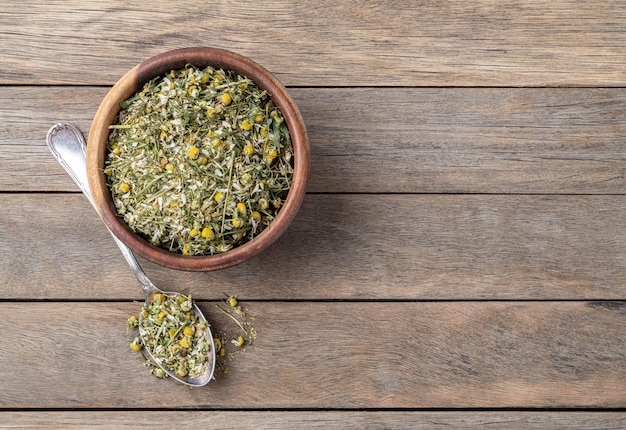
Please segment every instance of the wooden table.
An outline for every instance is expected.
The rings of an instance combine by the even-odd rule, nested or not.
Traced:
[[[86,428],[167,428],[189,422],[204,428],[537,428],[626,428],[626,3],[619,1],[359,1],[169,2],[5,0],[0,18],[0,427]],[[245,351],[222,364],[229,369],[201,390],[150,376],[139,353],[130,350],[125,318],[138,311],[142,297],[137,283],[94,210],[46,149],[45,134],[55,122],[70,121],[87,134],[94,114],[105,93],[126,70],[156,53],[187,46],[214,46],[238,52],[267,67],[288,87],[304,115],[311,141],[312,163],[310,183],[303,207],[285,235],[262,255],[230,269],[208,273],[177,272],[140,261],[158,285],[193,294],[215,327],[236,332],[214,305],[233,293],[255,318],[258,340]]]

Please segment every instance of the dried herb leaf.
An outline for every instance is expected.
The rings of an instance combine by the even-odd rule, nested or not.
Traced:
[[[288,193],[293,173],[293,151],[289,132],[282,115],[269,96],[248,78],[226,70],[188,66],[147,82],[140,91],[121,104],[122,109],[110,131],[105,169],[108,184],[118,213],[133,230],[155,245],[186,255],[210,255],[226,251],[251,240],[274,220]]]
[[[154,295],[149,303],[142,306],[141,315],[138,325],[145,347],[149,349],[155,359],[162,365],[181,376],[189,376],[196,377],[204,374],[209,363],[208,354],[211,350],[213,342],[207,335],[208,322],[200,321],[195,311],[192,298],[177,294],[158,294]]]

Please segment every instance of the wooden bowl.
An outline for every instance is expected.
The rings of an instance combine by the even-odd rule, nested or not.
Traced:
[[[258,254],[276,240],[286,229],[295,216],[304,198],[310,165],[310,148],[304,122],[296,105],[284,86],[266,69],[247,58],[228,51],[212,48],[201,47],[172,50],[153,57],[131,69],[115,84],[104,98],[94,117],[88,139],[87,152],[87,169],[89,184],[98,210],[103,220],[113,233],[135,253],[155,263],[173,269],[193,271],[209,271],[228,267],[242,262]],[[156,247],[140,236],[134,233],[117,213],[104,173],[104,168],[109,130],[120,110],[120,103],[133,95],[149,80],[173,70],[184,68],[188,63],[200,68],[209,66],[231,70],[246,76],[267,92],[284,117],[290,133],[294,152],[294,164],[292,184],[285,201],[273,222],[252,240],[223,253],[205,256],[187,256]]]

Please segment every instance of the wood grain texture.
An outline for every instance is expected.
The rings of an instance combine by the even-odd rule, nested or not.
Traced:
[[[378,89],[366,88],[316,89],[294,88],[291,92],[304,117],[311,143],[312,164],[308,190],[312,192],[373,193],[434,193],[623,194],[626,183],[626,89],[512,89],[458,88]],[[0,138],[0,191],[76,191],[75,185],[49,153],[45,143],[46,132],[54,123],[62,121],[74,123],[87,135],[95,112],[107,89],[92,87],[0,87]]]
[[[626,427],[626,200],[626,3],[618,0],[410,1],[371,0],[170,2],[6,0],[0,11],[0,386],[0,428],[171,428],[192,422],[197,428],[295,428],[622,429]],[[235,294],[252,315],[259,337],[245,352],[219,363],[229,370],[200,390],[149,376],[140,354],[130,349],[125,319],[140,308],[141,290],[98,216],[46,149],[45,134],[55,122],[73,122],[87,135],[98,106],[110,87],[127,71],[145,59],[173,48],[210,45],[243,54],[270,70],[289,90],[302,112],[311,143],[312,171],[303,207],[284,236],[261,255],[237,266],[211,273],[178,272],[140,261],[156,284],[194,295],[216,330],[234,339],[239,329],[214,306],[226,293]]]
[[[366,85],[371,86],[534,86],[559,85],[623,86],[626,81],[626,7],[622,1],[580,1],[575,0],[494,2],[490,1],[403,2],[377,1],[340,1],[296,2],[281,0],[262,2],[217,2],[206,8],[205,2],[191,1],[173,7],[165,0],[154,1],[146,8],[119,0],[106,2],[60,1],[45,2],[12,0],[4,3],[0,21],[1,54],[0,84],[84,84],[111,85],[129,69],[150,56],[174,48],[193,46],[210,46],[229,49],[253,59],[266,67],[287,85],[324,86]]]
[[[53,125],[60,122],[70,122],[79,128],[86,138],[92,119],[101,100],[107,92],[107,88],[90,88],[86,89],[58,87],[0,87],[0,159],[0,190],[12,192],[78,190],[75,184],[50,153],[46,143],[46,134]]]
[[[216,380],[202,389],[190,389],[171,380],[156,380],[143,365],[141,354],[131,350],[126,335],[126,316],[139,311],[138,303],[73,303],[43,302],[18,303],[5,302],[0,304],[3,347],[0,356],[0,377],[4,384],[0,394],[0,408],[241,408],[250,409],[313,408],[565,408],[569,407],[620,408],[626,407],[626,339],[622,333],[626,318],[626,302],[521,302],[331,303],[259,302],[244,304],[255,317],[254,325],[259,335],[255,343],[226,363],[229,374],[216,373]],[[210,301],[199,303],[215,330],[237,328]]]
[[[0,412],[0,419],[3,428],[12,429],[20,428],[56,430],[95,428],[102,430],[134,429],[167,430],[180,425],[182,415],[190,428],[231,428],[260,430],[289,429],[346,429],[371,430],[384,428],[405,429],[426,428],[430,429],[451,428],[459,430],[477,429],[500,430],[518,429],[522,430],[556,428],[563,430],[622,430],[626,425],[626,413],[618,412],[426,412],[412,411],[317,411],[313,412],[241,411],[99,411],[89,412],[79,411],[49,412]]]
[[[623,299],[626,295],[626,203],[621,196],[355,195],[308,195],[300,212],[286,233],[264,253],[235,267],[216,272],[196,273],[173,271],[143,262],[146,272],[163,287],[173,286],[202,299],[219,299],[224,291],[249,299],[445,299],[449,300],[504,299]],[[0,194],[0,249],[11,250],[0,259],[0,299],[140,299],[141,291],[108,233],[85,198],[79,194]]]

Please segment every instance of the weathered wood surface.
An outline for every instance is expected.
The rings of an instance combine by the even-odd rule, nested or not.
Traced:
[[[155,379],[143,365],[141,354],[131,350],[126,339],[126,316],[139,311],[138,303],[102,302],[61,303],[57,302],[20,303],[0,302],[0,330],[3,334],[3,351],[0,355],[0,408],[243,408],[247,409],[318,408],[517,408],[527,407],[626,408],[626,337],[622,336],[626,318],[626,302],[383,302],[252,302],[244,305],[256,317],[253,323],[259,334],[256,342],[227,362],[228,374],[217,373],[216,381],[201,389],[190,389],[174,381]],[[216,330],[237,328],[209,302],[199,303]]]
[[[192,273],[168,270],[143,262],[147,272],[163,286],[179,288],[203,299],[219,299],[223,292],[236,293],[248,299],[397,299],[444,299],[448,300],[507,299],[623,299],[626,295],[626,201],[617,196],[348,195],[308,195],[294,223],[283,236],[263,254],[232,268],[216,272]],[[12,250],[0,260],[0,276],[10,287],[2,292],[3,299],[102,299],[102,288],[110,299],[132,299],[141,297],[141,291],[117,248],[93,209],[81,194],[19,194],[0,194],[0,249]]]
[[[626,419],[626,207],[626,5],[619,1],[359,1],[169,2],[157,0],[148,3],[8,0],[0,14],[0,428],[169,427],[193,421],[200,427],[281,428],[557,428],[622,429]],[[213,305],[225,293],[236,294],[257,316],[258,342],[226,364],[230,371],[203,389],[190,390],[172,381],[158,381],[147,374],[139,354],[128,348],[125,318],[140,307],[141,291],[100,220],[45,147],[45,133],[55,122],[70,121],[87,134],[95,111],[109,87],[136,63],[165,50],[198,44],[230,49],[260,62],[288,86],[304,116],[312,145],[312,177],[304,206],[287,233],[263,255],[225,271],[198,274],[171,271],[140,261],[158,284],[193,293],[216,327],[233,327]]]
[[[47,2],[10,0],[4,2],[0,20],[1,51],[0,84],[111,84],[135,64],[166,49],[203,45],[232,49],[257,61],[276,74],[287,85],[316,86],[536,86],[559,85],[623,86],[626,82],[626,8],[621,1],[594,0],[522,1],[503,2],[483,1],[337,1],[295,2],[286,0],[206,3],[192,0],[175,6],[164,0],[152,1],[149,8],[130,6],[123,0],[101,2],[80,0]]]
[[[4,423],[3,428],[12,429],[24,428],[53,430],[84,429],[87,422],[91,428],[103,430],[117,430],[121,428],[148,429],[152,430],[177,428],[183,415],[187,428],[229,428],[261,430],[290,429],[347,429],[370,430],[383,428],[404,429],[426,428],[430,429],[451,428],[458,430],[476,429],[499,430],[518,429],[522,430],[556,428],[563,430],[622,430],[626,425],[626,413],[616,412],[599,413],[595,412],[439,412],[403,411],[316,411],[312,412],[284,411],[190,411],[105,411],[85,412],[81,411],[59,412],[0,412],[0,422]]]
[[[295,88],[291,91],[302,111],[310,135],[312,151],[312,168],[309,192],[387,193],[517,193],[622,194],[626,186],[626,89],[588,89],[420,88],[416,89],[332,88],[313,89]],[[88,87],[0,87],[0,155],[0,191],[73,191],[77,188],[49,153],[45,143],[46,132],[55,122],[74,122],[87,136],[93,115],[108,88]]]

